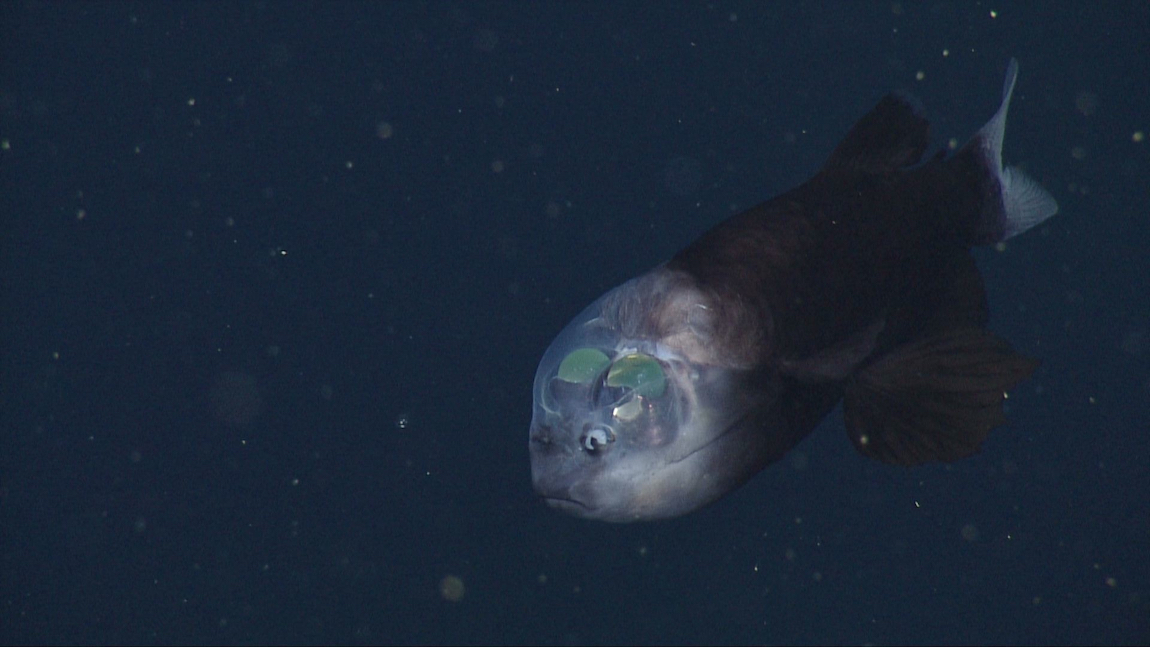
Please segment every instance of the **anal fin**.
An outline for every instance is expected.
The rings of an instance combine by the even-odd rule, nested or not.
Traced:
[[[1007,342],[984,329],[971,327],[946,331],[898,347],[858,373],[848,382],[844,398],[844,413],[847,430],[857,450],[865,455],[887,463],[914,465],[932,461],[953,461],[975,453],[990,431],[1004,422],[1003,403],[1006,392],[1028,377],[1038,365],[1037,361],[1014,352]]]

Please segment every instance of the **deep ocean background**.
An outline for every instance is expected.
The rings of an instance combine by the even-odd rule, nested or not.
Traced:
[[[1150,183],[1150,6],[1150,2],[500,3],[444,2],[1,3],[0,11],[0,643],[455,643],[1146,643],[1150,637]],[[1060,214],[999,250],[979,249],[996,331],[1044,364],[1010,399],[1010,423],[994,432],[978,456],[953,464],[900,469],[859,457],[835,414],[785,459],[712,507],[671,522],[620,526],[571,519],[544,507],[532,495],[526,446],[534,368],[553,335],[595,296],[666,258],[724,217],[789,188],[813,175],[845,131],[889,89],[909,90],[925,104],[936,148],[965,140],[994,112],[1009,57],[1022,63],[1004,153],[1058,197]]]

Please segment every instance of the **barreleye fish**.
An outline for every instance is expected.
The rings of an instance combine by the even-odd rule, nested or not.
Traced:
[[[900,466],[960,459],[975,453],[992,429],[1003,423],[1005,394],[1030,375],[1037,365],[987,329],[988,306],[971,247],[999,243],[1032,228],[1058,212],[1055,198],[1016,168],[1001,165],[1005,120],[1019,69],[1013,58],[1007,69],[1000,108],[969,142],[948,158],[943,151],[920,164],[928,145],[928,123],[910,96],[890,93],[851,128],[818,173],[796,188],[723,221],[662,265],[604,294],[566,326],[546,351],[535,375],[529,445],[534,489],[550,506],[583,517],[619,522],[668,518],[689,513],[720,498],[781,457],[809,433],[841,402],[849,439],[863,455]]]

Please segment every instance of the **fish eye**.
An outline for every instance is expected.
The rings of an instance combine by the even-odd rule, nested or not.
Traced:
[[[610,363],[609,359],[606,354],[599,350],[592,348],[581,348],[570,353],[561,363],[558,369],[557,377],[564,382],[579,384],[589,384],[595,380]]]
[[[585,450],[592,453],[596,452],[615,440],[615,436],[613,432],[603,427],[595,427],[582,434],[581,443]]]
[[[608,386],[629,388],[639,395],[649,398],[658,398],[663,395],[666,387],[666,376],[662,366],[657,359],[649,355],[641,353],[634,353],[624,356],[611,364],[606,381]]]

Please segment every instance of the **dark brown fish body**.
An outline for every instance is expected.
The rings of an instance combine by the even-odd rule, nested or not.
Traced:
[[[1003,394],[1031,373],[1035,365],[986,329],[988,313],[980,276],[970,254],[970,247],[1004,240],[1051,216],[1058,208],[1050,196],[1015,169],[1001,167],[1000,154],[1005,115],[1018,69],[1012,60],[999,113],[950,160],[940,155],[920,165],[928,141],[928,124],[906,99],[890,94],[853,127],[819,173],[801,186],[719,224],[660,267],[611,291],[585,311],[556,339],[537,372],[530,448],[536,489],[550,504],[583,516],[619,521],[675,516],[707,504],[783,455],[842,400],[849,435],[861,453],[889,462],[905,464],[957,459],[975,452],[992,427],[1002,423]]]

